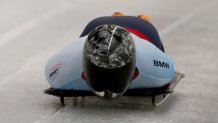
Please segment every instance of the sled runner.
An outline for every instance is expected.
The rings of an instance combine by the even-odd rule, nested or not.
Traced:
[[[169,94],[173,93],[174,89],[176,86],[184,76],[184,74],[177,72],[176,73],[175,71],[173,80],[169,82],[170,83],[164,86],[159,88],[144,88],[130,89],[125,92],[123,96],[127,96],[146,97],[151,97],[152,106],[158,106],[163,102],[166,100],[169,95]],[[62,106],[65,106],[65,103],[64,98],[67,97],[76,97],[83,96],[81,97],[90,96],[96,96],[93,92],[89,91],[75,90],[60,90],[52,88],[49,88],[45,90],[44,89],[44,93],[55,96],[60,97],[60,102]],[[161,100],[160,98],[158,102],[156,98],[157,96],[161,96]]]

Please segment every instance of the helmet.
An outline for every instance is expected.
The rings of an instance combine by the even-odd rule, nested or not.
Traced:
[[[115,97],[120,96],[126,91],[130,84],[135,71],[136,56],[135,55],[135,47],[133,39],[129,32],[119,26],[106,24],[108,25],[102,25],[95,28],[90,32],[84,44],[83,51],[83,67],[86,80],[90,88],[97,96],[111,98]]]

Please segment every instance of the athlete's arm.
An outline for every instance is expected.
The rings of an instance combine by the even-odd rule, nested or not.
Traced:
[[[136,48],[136,64],[140,74],[138,78],[135,79],[132,83],[131,87],[135,88],[139,87],[144,88],[159,87],[163,86],[168,83],[173,79],[174,73],[174,64],[171,58],[154,45],[151,43],[138,37],[133,34],[132,34],[135,42]]]
[[[87,37],[83,37],[81,38],[80,38],[71,42],[62,49],[55,54],[47,63],[45,68],[45,72],[46,78],[49,83],[53,88],[62,89],[82,89],[86,88],[84,84],[86,84],[84,80],[81,79],[82,67],[82,51],[84,42],[86,38]]]

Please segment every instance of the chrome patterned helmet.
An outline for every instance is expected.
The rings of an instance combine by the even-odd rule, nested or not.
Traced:
[[[97,95],[101,97],[113,98],[114,97],[121,96],[126,91],[130,84],[135,71],[136,58],[135,54],[135,47],[133,39],[130,33],[120,26],[106,24],[108,25],[102,25],[95,28],[90,32],[85,42],[83,49],[83,67],[86,80],[91,90]]]

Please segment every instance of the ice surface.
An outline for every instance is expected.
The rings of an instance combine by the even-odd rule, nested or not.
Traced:
[[[213,123],[218,122],[218,70],[217,66],[218,60],[218,41],[217,43],[218,18],[217,14],[218,8],[218,1],[214,0],[191,0],[187,1],[181,0],[131,0],[127,1],[107,0],[67,0],[63,1],[57,0],[39,0],[35,1],[23,0],[9,0],[11,1],[0,0],[0,62],[0,118],[2,123],[70,123],[74,122],[78,123],[91,122],[95,123],[108,122],[124,122],[175,123]],[[159,31],[166,51],[174,60],[177,70],[186,74],[186,76],[177,86],[174,93],[160,106],[156,108],[152,108],[147,98],[131,98],[125,97],[115,100],[102,100],[96,97],[78,98],[79,99],[67,98],[68,102],[66,107],[62,108],[59,102],[59,98],[43,94],[43,90],[49,87],[44,76],[44,67],[47,60],[56,52],[70,41],[79,36],[85,26],[91,19],[101,16],[110,15],[116,11],[120,11],[128,15],[135,15],[144,14],[150,16],[151,20]]]

